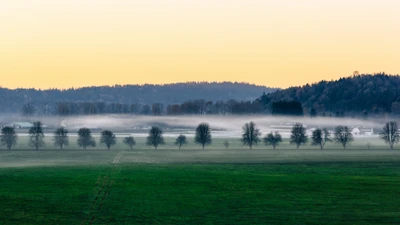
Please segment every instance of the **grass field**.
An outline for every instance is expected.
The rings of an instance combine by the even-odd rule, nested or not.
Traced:
[[[60,151],[49,144],[40,151],[31,150],[23,141],[27,141],[27,137],[22,137],[16,149],[10,151],[0,150],[0,201],[2,205],[0,212],[0,224],[184,224],[400,224],[400,150],[387,150],[387,146],[377,140],[371,140],[377,148],[366,150],[363,141],[356,141],[346,151],[334,145],[329,145],[327,150],[322,151],[315,147],[304,146],[299,150],[285,143],[277,151],[262,145],[251,151],[244,147],[235,139],[229,139],[231,145],[229,149],[221,149],[224,139],[215,139],[214,144],[205,150],[200,150],[199,146],[191,144],[179,151],[173,144],[173,139],[167,139],[167,145],[156,151],[144,145],[144,138],[137,138],[138,146],[132,152],[120,143],[108,152],[103,146],[85,151],[78,149],[72,139],[68,150]]]
[[[121,163],[115,165],[49,167],[9,168],[0,169],[1,184],[0,189],[0,201],[2,205],[0,212],[0,221],[4,224],[400,224],[400,188],[400,163],[360,163],[262,164],[135,164]]]

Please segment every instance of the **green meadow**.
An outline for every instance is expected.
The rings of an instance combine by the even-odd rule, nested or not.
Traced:
[[[399,206],[400,162],[384,163],[353,163],[243,164],[137,164],[127,163],[79,166],[49,166],[0,169],[1,184],[0,189],[0,199],[2,203],[0,218],[3,224],[400,224]]]
[[[380,140],[370,140],[374,148],[366,149],[365,141],[355,141],[344,151],[339,145],[329,144],[326,150],[320,150],[314,146],[302,146],[298,151],[286,141],[276,150],[261,144],[252,150],[242,146],[237,139],[214,139],[214,143],[203,150],[192,142],[179,151],[173,143],[174,138],[166,138],[166,144],[155,150],[145,145],[145,138],[136,138],[137,144],[134,150],[130,150],[119,141],[111,150],[106,150],[105,146],[98,145],[85,151],[77,147],[73,138],[70,139],[70,145],[63,151],[54,148],[49,137],[45,138],[46,146],[39,151],[31,150],[27,144],[28,137],[20,137],[18,145],[12,151],[0,150],[0,201],[2,205],[0,212],[0,224],[179,224],[360,224],[400,224],[400,218],[400,153],[398,149],[390,151]],[[229,148],[225,149],[222,144],[226,140],[230,142]]]

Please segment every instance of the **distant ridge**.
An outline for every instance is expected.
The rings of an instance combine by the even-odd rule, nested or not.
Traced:
[[[0,112],[14,112],[20,110],[23,104],[28,103],[32,103],[37,106],[45,104],[54,104],[58,102],[96,102],[123,103],[127,104],[138,103],[144,104],[161,103],[168,104],[181,103],[185,101],[197,99],[204,99],[210,101],[215,101],[222,100],[226,101],[230,99],[252,101],[256,99],[263,93],[270,93],[278,89],[253,84],[234,82],[182,82],[178,83],[160,85],[152,84],[136,85],[132,84],[128,85],[98,86],[63,89],[49,89],[43,90],[31,88],[20,88],[16,89],[0,88]]]
[[[325,111],[327,116],[332,113],[334,115],[337,113],[348,115],[352,114],[357,115],[379,114],[390,113],[394,115],[400,115],[400,75],[388,75],[384,73],[378,74],[368,74],[356,75],[348,77],[344,77],[337,80],[327,81],[322,81],[310,85],[308,84],[302,86],[292,87],[264,95],[260,99],[263,104],[268,107],[274,102],[283,101],[297,101],[301,103],[307,114],[311,109],[315,109],[320,116]]]

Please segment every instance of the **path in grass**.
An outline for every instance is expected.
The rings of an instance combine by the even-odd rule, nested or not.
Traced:
[[[120,171],[118,165],[123,154],[125,150],[119,152],[112,163],[113,164],[113,168],[111,173],[107,176],[100,175],[98,179],[97,185],[98,189],[97,194],[94,199],[91,205],[89,212],[90,212],[85,219],[81,224],[92,224],[94,223],[96,219],[96,215],[101,209],[105,200],[109,194],[110,193],[110,189],[114,183],[115,181],[115,177]]]

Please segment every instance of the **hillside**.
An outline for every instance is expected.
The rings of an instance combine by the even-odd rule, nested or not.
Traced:
[[[244,100],[251,101],[259,97],[264,92],[268,93],[277,90],[272,88],[244,83],[239,83],[225,82],[219,83],[215,82],[211,83],[205,82],[190,82],[186,83],[181,83],[161,85],[120,85],[110,86],[88,87],[73,89],[62,90],[54,89],[47,90],[25,89],[17,89],[13,90],[5,88],[0,88],[0,112],[15,112],[21,109],[22,105],[26,103],[31,103],[38,107],[44,105],[53,105],[58,102],[94,102],[117,103],[130,104],[135,103],[146,104],[159,103],[168,104],[181,103],[185,101],[197,99],[204,99],[208,101],[228,100],[233,99],[240,101]]]
[[[400,76],[396,75],[389,75],[382,73],[373,75],[367,74],[354,76],[332,81],[323,81],[310,85],[306,85],[297,87],[293,87],[264,95],[260,99],[263,105],[270,108],[273,102],[284,101],[299,101],[307,114],[313,107],[320,116],[325,112],[327,115],[331,114],[335,115],[338,112],[345,115],[374,114],[391,113],[395,115],[400,114]]]

